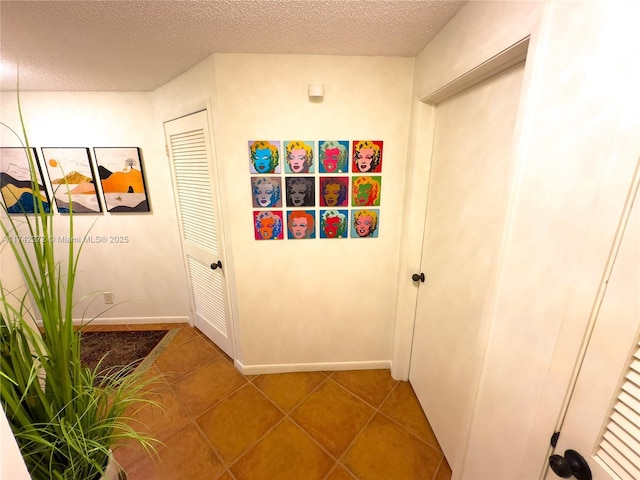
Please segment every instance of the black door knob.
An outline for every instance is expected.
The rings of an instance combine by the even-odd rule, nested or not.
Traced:
[[[554,455],[550,456],[549,461],[550,467],[556,475],[562,478],[569,478],[573,476],[578,480],[592,480],[592,474],[587,462],[579,453],[573,450],[566,450],[564,456],[558,455]]]
[[[214,269],[221,268],[222,268],[222,264],[220,260],[219,260],[216,262],[211,264],[211,269],[216,270]]]
[[[424,283],[425,279],[425,277],[424,273],[419,273],[421,274],[414,273],[412,276],[412,280],[415,282],[419,281],[423,283]]]

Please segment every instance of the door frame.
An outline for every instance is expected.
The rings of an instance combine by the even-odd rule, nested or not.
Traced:
[[[586,321],[583,316],[585,288],[593,290],[598,284],[591,279],[581,278],[582,285],[576,286],[567,299],[565,314],[549,333],[551,352],[545,352],[545,364],[549,367],[542,378],[537,378],[536,385],[540,387],[539,393],[532,401],[533,410],[527,413],[521,436],[510,449],[518,454],[507,462],[516,478],[531,478],[534,471],[542,479],[544,454],[548,449],[553,428],[562,414],[563,402],[578,355]],[[417,289],[410,276],[420,265],[420,249],[423,236],[427,193],[424,187],[428,182],[435,107],[421,102],[425,95],[415,95],[413,102],[405,200],[407,207],[403,221],[398,290],[394,344],[392,359],[392,375],[397,379],[407,380],[408,376],[417,294]],[[614,206],[620,200],[616,189],[632,169],[623,155],[613,152],[607,162],[607,176],[600,182],[600,189],[603,193],[594,206],[594,215],[601,221],[592,223],[583,240],[579,261],[582,277],[596,275],[602,271],[598,264],[605,261],[610,242],[603,241],[603,229],[609,231],[608,217],[615,218],[621,211]],[[522,26],[519,31],[531,36],[532,40],[522,96],[525,101],[535,101],[536,77],[545,64],[548,32],[556,18],[555,5],[544,4],[537,20]],[[501,51],[504,45],[513,45],[513,30],[519,28],[516,24],[521,17],[510,15],[508,24],[502,30],[503,15],[489,6],[483,10],[485,29],[489,24],[497,26],[488,40],[492,48],[479,45],[477,55]],[[425,79],[428,71],[441,78],[460,65],[453,65],[454,60],[438,58],[417,63],[415,92],[431,82]],[[469,34],[454,26],[450,27],[460,41],[455,51],[473,50],[469,38],[479,38],[485,31],[479,27],[475,30],[471,22]],[[517,133],[518,148],[526,149],[529,115],[524,111]],[[459,26],[481,7],[471,3],[461,10],[457,16],[467,15],[458,22]],[[483,445],[481,449],[475,445],[476,456],[483,448],[493,460],[496,454],[495,445]],[[452,465],[455,479],[463,470],[460,465]],[[636,97],[635,105],[626,106],[627,110],[640,109],[640,103]],[[469,57],[458,59],[469,68]],[[445,85],[449,79],[445,79],[438,88],[431,88],[432,92]],[[437,45],[449,46],[446,38]],[[468,448],[465,458],[473,456]],[[449,69],[444,75],[438,68]]]
[[[240,357],[240,353],[237,320],[238,312],[234,270],[231,244],[228,239],[226,218],[229,218],[224,192],[223,174],[221,164],[218,158],[215,140],[216,136],[216,129],[214,119],[214,103],[211,98],[205,98],[182,105],[178,108],[159,113],[163,140],[166,146],[166,139],[163,124],[205,110],[209,129],[209,143],[211,151],[211,172],[214,184],[213,194],[217,203],[220,217],[216,219],[219,230],[218,240],[221,244],[221,260],[224,266],[224,277],[226,284],[225,293],[232,341],[233,359],[235,364]],[[181,228],[172,168],[168,152],[165,153],[173,188],[172,190],[173,202],[178,228]],[[185,280],[188,284],[188,273],[186,261],[183,261]],[[190,325],[194,326],[193,312],[191,308],[189,317]],[[184,249],[181,242],[182,255],[185,259]],[[193,307],[191,299],[189,307]]]
[[[399,288],[396,310],[396,319],[405,319],[395,323],[391,373],[394,379],[408,380],[418,295],[418,290],[410,277],[420,269],[427,208],[428,188],[423,187],[429,183],[435,127],[437,103],[489,78],[502,72],[526,59],[531,35],[526,35],[497,54],[475,66],[445,85],[439,87],[419,99],[414,97],[412,108],[411,130],[409,141],[409,161],[406,170],[411,173],[407,190],[411,196],[407,220],[402,222],[401,238],[405,239],[401,254],[401,266],[398,281],[399,287],[408,286],[412,288]]]
[[[401,232],[413,244],[402,252],[407,255],[411,252],[412,261],[403,261],[404,269],[400,271],[399,285],[410,284],[410,288],[399,290],[399,298],[405,293],[412,300],[398,301],[397,315],[410,316],[410,331],[407,324],[401,331],[402,323],[396,321],[396,326],[392,364],[392,375],[397,379],[408,380],[418,302],[418,290],[410,275],[420,271],[422,257],[429,188],[423,188],[429,182],[438,103],[509,69],[526,60],[530,43],[530,35],[526,35],[498,53],[475,66],[448,83],[428,93],[419,100],[414,100],[413,118],[413,129],[411,133],[412,159],[429,158],[425,163],[426,168],[417,164],[410,166],[413,184],[410,192],[420,192],[421,199],[412,198],[411,220],[402,225],[420,225],[420,230],[412,233]],[[498,260],[487,289],[487,301],[482,315],[485,325],[482,343],[487,344],[489,334],[495,294],[497,287],[505,234],[509,230],[510,207],[506,213],[499,247],[497,249]],[[464,464],[470,431],[472,427],[474,413],[473,408],[465,420],[466,435],[461,442],[461,452],[456,463],[451,465],[454,472],[462,472]],[[518,157],[511,162],[514,168],[507,194],[509,198],[513,196],[516,185]],[[513,134],[513,152],[519,143],[521,127],[521,112],[519,112]],[[518,110],[526,94],[525,92],[526,78],[530,73],[530,67],[526,64]],[[481,379],[481,373],[470,388],[470,395],[476,398]],[[428,277],[426,283],[419,285],[423,288],[428,288]],[[402,342],[407,342],[409,347],[402,348]],[[425,141],[422,145],[418,140]]]

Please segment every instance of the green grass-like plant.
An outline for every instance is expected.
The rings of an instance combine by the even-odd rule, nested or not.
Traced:
[[[24,148],[29,158],[35,213],[24,213],[14,218],[3,203],[5,215],[0,220],[1,229],[6,241],[3,247],[11,250],[24,280],[25,292],[11,291],[0,281],[0,400],[28,469],[34,480],[90,480],[102,478],[113,449],[120,443],[136,439],[148,453],[153,453],[155,440],[134,430],[131,415],[148,404],[156,405],[150,385],[157,379],[127,366],[101,373],[99,367],[90,369],[82,364],[80,354],[81,334],[73,325],[74,285],[83,243],[70,242],[62,262],[55,256],[54,215],[52,205],[45,211],[36,175],[36,166],[29,143],[18,95],[18,108]],[[67,234],[74,239],[73,214],[71,210]],[[42,321],[39,329],[35,323],[36,318]]]

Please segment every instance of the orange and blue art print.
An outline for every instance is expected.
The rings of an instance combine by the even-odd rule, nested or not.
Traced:
[[[138,212],[149,212],[150,209],[146,191],[140,149],[136,147],[94,147],[94,154],[107,211],[114,213],[119,212],[127,213]]]
[[[320,238],[328,238],[335,239],[348,238],[348,210],[336,210],[333,209],[329,210],[320,210]]]
[[[272,176],[251,176],[251,182],[252,202],[254,208],[277,208],[282,207],[282,197],[281,178]]]
[[[288,238],[293,240],[304,239],[311,239],[315,238],[315,210],[295,210],[287,212],[287,222]]]
[[[283,239],[283,215],[282,211],[253,211],[253,217],[255,240],[279,240]]]
[[[380,216],[380,209],[362,209],[360,210],[353,210],[351,217],[351,238],[378,238]]]
[[[378,140],[354,140],[352,143],[352,171],[355,173],[378,173],[382,171],[383,142]]]
[[[328,176],[326,177],[320,177],[319,181],[320,199],[320,206],[333,207],[348,206],[348,177],[334,177]]]
[[[36,199],[36,187],[39,192],[38,196],[42,202],[42,209],[46,212],[50,212],[50,201],[42,180],[42,173],[35,148],[28,149],[20,147],[1,147],[0,152],[0,189],[7,213],[12,214],[28,214],[36,212],[39,204]],[[35,175],[32,182],[32,170]]]
[[[319,173],[327,173],[331,174],[338,173],[348,173],[349,169],[349,140],[324,140],[319,142]]]
[[[315,141],[310,141],[295,140],[291,141],[285,141],[284,145],[285,149],[286,162],[285,163],[285,174],[305,174],[314,172],[314,163]]]
[[[281,172],[280,159],[280,141],[256,140],[247,142],[248,143],[250,166],[250,173],[255,174],[276,174]]]
[[[352,179],[352,206],[362,207],[367,206],[379,206],[381,199],[381,176],[354,176]]]
[[[53,190],[55,202],[59,213],[99,213],[103,210],[98,197],[97,183],[92,166],[89,148],[79,147],[62,148],[58,147],[47,148],[43,147],[42,152]]]

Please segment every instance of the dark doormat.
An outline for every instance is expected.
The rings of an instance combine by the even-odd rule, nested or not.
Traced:
[[[171,330],[133,331],[99,332],[81,332],[81,360],[87,366],[93,369],[100,364],[100,371],[127,366],[135,368],[144,363],[150,363],[166,346],[177,333],[179,329]]]

